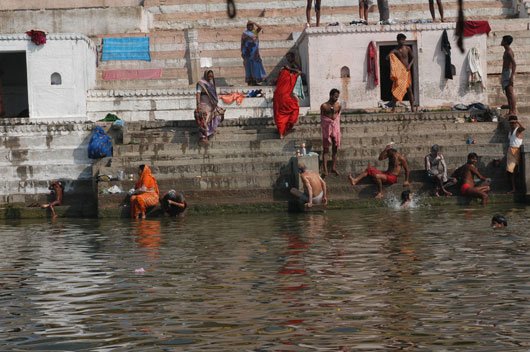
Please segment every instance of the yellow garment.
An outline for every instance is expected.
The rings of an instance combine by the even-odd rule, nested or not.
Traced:
[[[509,147],[506,157],[507,169],[508,172],[513,173],[515,169],[516,166],[519,165],[520,157],[520,148],[516,147]]]
[[[407,92],[407,90],[411,85],[411,74],[404,65],[397,57],[397,56],[391,53],[390,58],[391,69],[390,78],[393,82],[392,90],[392,94],[398,102],[402,102],[403,98]]]

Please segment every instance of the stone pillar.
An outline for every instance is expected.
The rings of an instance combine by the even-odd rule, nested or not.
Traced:
[[[192,28],[192,29],[185,29],[186,47],[186,57],[187,63],[189,84],[192,85],[198,81],[201,77],[200,58],[200,53],[198,41],[198,30]]]

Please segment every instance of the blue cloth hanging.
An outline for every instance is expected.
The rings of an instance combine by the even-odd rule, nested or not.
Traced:
[[[103,48],[101,61],[116,60],[140,60],[151,61],[149,50],[149,37],[125,37],[121,38],[103,38]]]
[[[94,159],[112,156],[113,150],[112,143],[112,139],[106,135],[102,127],[96,127],[94,132],[90,139],[88,149],[88,157]]]

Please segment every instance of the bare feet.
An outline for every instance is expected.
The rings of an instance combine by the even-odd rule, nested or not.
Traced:
[[[280,134],[280,140],[283,140],[285,137],[283,134]]]
[[[43,208],[44,209],[49,207],[49,204],[44,204],[40,206],[42,207],[40,208]]]
[[[452,193],[448,191],[444,191],[444,195],[447,196],[452,196]]]
[[[357,182],[350,173],[348,176],[348,178],[352,186],[356,185],[357,183]]]
[[[325,170],[324,171],[322,174],[323,178],[324,177],[328,176],[328,172],[329,171]]]
[[[335,169],[332,169],[331,172],[335,173],[337,176],[341,174]]]
[[[383,194],[381,193],[377,193],[375,197],[376,199],[380,199],[383,198]]]

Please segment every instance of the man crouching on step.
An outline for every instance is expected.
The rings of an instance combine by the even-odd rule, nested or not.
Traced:
[[[293,187],[290,192],[295,196],[305,202],[305,207],[311,207],[315,204],[323,204],[325,207],[327,204],[327,195],[326,184],[325,182],[316,171],[309,171],[304,164],[299,164],[298,169],[299,173],[300,173],[304,188],[303,194],[299,189]]]

